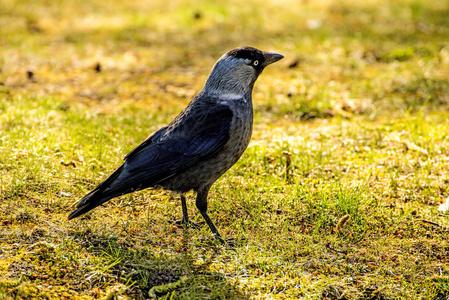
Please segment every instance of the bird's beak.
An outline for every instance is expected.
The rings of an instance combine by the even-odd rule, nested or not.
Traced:
[[[263,53],[265,60],[264,65],[267,66],[284,58],[284,56],[280,54],[267,52],[263,52]]]

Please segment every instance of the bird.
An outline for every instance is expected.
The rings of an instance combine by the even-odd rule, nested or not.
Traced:
[[[70,220],[80,216],[113,198],[148,188],[160,188],[174,192],[180,196],[183,216],[181,224],[192,224],[189,219],[185,194],[192,190],[196,193],[195,204],[214,236],[222,243],[226,243],[207,213],[209,191],[214,182],[237,162],[246,149],[251,139],[253,124],[253,114],[252,93],[255,82],[265,67],[284,58],[281,54],[263,51],[253,47],[246,46],[233,49],[222,55],[214,65],[203,87],[183,110],[167,126],[160,128],[125,156],[123,164],[119,167],[105,180],[81,199],[72,213],[67,217]]]

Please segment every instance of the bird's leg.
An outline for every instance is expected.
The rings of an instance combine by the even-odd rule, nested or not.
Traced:
[[[201,211],[200,209],[200,212],[214,235],[221,243],[225,244],[226,242],[221,236],[220,234],[216,228],[212,221],[208,215],[206,211]]]
[[[207,213],[207,197],[209,189],[209,187],[197,191],[196,205],[204,219],[210,228],[215,237],[222,243],[225,244],[226,242],[221,236],[210,218]]]
[[[201,223],[197,224],[194,223],[189,220],[187,207],[186,198],[184,194],[181,194],[180,198],[181,198],[182,209],[183,217],[181,221],[176,221],[175,224],[178,225],[182,225],[187,228],[188,227],[190,227],[194,229],[200,228],[202,224]]]
[[[184,194],[181,194],[181,201],[182,207],[183,219],[181,221],[182,224],[188,224],[189,222],[188,212],[187,209],[186,198]]]

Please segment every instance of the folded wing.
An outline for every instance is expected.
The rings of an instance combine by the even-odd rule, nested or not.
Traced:
[[[69,220],[77,217],[111,199],[124,194],[150,187],[187,169],[199,161],[217,153],[228,142],[233,114],[227,105],[215,105],[188,107],[169,125],[160,129],[148,138],[125,157],[125,163],[116,170],[112,175],[83,198],[77,206],[76,210],[69,215]]]

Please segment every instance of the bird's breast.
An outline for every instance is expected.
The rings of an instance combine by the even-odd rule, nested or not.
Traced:
[[[247,147],[250,141],[252,133],[253,120],[252,111],[251,113],[243,114],[236,114],[233,121],[230,132],[229,140],[227,143],[225,148],[229,148],[224,152],[229,152],[229,156],[239,158],[243,153]]]
[[[233,111],[233,116],[229,132],[229,138],[222,148],[212,155],[203,159],[199,162],[189,168],[165,181],[161,186],[167,189],[182,192],[186,192],[192,189],[197,190],[202,187],[211,185],[229,169],[235,164],[244,152],[250,141],[252,132],[253,118],[252,108],[247,106],[237,107],[231,107]]]

